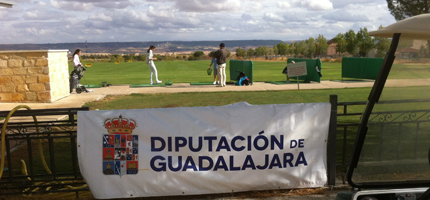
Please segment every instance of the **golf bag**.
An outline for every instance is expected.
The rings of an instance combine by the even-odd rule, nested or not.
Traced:
[[[79,84],[79,80],[83,77],[84,72],[86,71],[86,67],[82,66],[83,65],[79,65],[71,72],[69,81],[70,85],[70,93],[72,93],[74,88],[76,88],[76,93],[80,94],[82,92],[87,92],[87,90],[85,87],[85,86]]]
[[[248,86],[249,84],[249,79],[245,74],[244,72],[237,70],[238,73],[239,71],[239,75],[236,79],[237,82],[234,84],[237,85],[241,86],[246,85]]]

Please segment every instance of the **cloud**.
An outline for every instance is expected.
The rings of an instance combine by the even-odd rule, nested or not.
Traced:
[[[351,22],[358,22],[356,21],[366,22],[370,21],[368,17],[367,16],[358,14],[356,15],[351,14],[349,11],[341,10],[336,10],[336,11],[323,15],[322,18],[328,20],[334,21]]]
[[[281,22],[285,20],[284,19],[282,16],[272,13],[265,13],[263,17],[262,18],[267,21],[277,22]]]
[[[66,17],[67,15],[61,12],[55,11],[51,11],[44,8],[42,8],[42,9],[26,11],[23,17],[26,20],[45,20],[50,21],[53,19],[59,19],[63,17]]]
[[[105,0],[107,1],[101,0],[50,0],[50,4],[54,7],[60,9],[78,11],[90,11],[94,8],[100,7],[98,8],[115,9],[123,9],[133,5],[129,0]]]
[[[296,11],[292,12],[288,12],[283,15],[283,19],[284,18],[286,22],[296,22],[294,23],[301,22],[306,22],[311,21],[316,19],[312,19],[314,18],[312,17],[316,15],[309,15],[305,13]]]
[[[93,4],[89,3],[85,3],[71,2],[62,1],[50,0],[50,5],[55,8],[62,10],[77,11],[91,11],[93,7]]]
[[[291,4],[285,1],[281,2],[277,2],[277,6],[282,9],[286,9],[291,8]]]
[[[300,5],[305,7],[310,10],[319,11],[324,11],[331,10],[333,9],[333,5],[331,1],[329,0],[303,0],[299,2]]]
[[[10,43],[10,41],[42,43],[58,41],[63,42],[71,42],[80,41],[84,38],[93,41],[120,41],[187,40],[222,40],[245,39],[280,39],[284,40],[303,39],[310,37],[316,37],[321,34],[328,38],[352,29],[366,27],[370,30],[381,25],[387,26],[395,21],[388,10],[386,0],[239,0],[221,0],[217,1],[201,0],[33,0],[16,0],[18,5],[10,9],[0,9],[0,23],[5,27],[0,34],[0,43]]]
[[[34,3],[40,6],[44,6],[49,5],[45,2],[38,1],[34,2]]]
[[[235,11],[241,8],[241,2],[236,0],[220,0],[216,1],[200,0],[166,0],[174,3],[173,7],[183,12],[220,12]],[[153,2],[158,2],[156,1],[150,1]]]
[[[3,10],[0,9],[0,20],[7,16],[7,11]]]
[[[120,2],[105,2],[93,3],[94,7],[97,7],[111,9],[124,9],[134,5],[131,2],[127,1],[122,1]]]
[[[264,7],[261,3],[257,2],[251,2],[253,3],[249,3],[245,8],[245,11],[248,12],[256,12],[260,11],[264,9]]]
[[[165,18],[174,17],[174,11],[168,7],[163,7],[155,8],[152,6],[151,5],[148,9],[147,14],[148,12],[148,16],[155,17],[163,17]]]
[[[87,19],[91,20],[100,21],[104,21],[108,22],[113,21],[112,17],[110,16],[108,16],[103,13],[95,13],[97,14],[93,14]]]
[[[378,1],[372,0],[352,0],[354,1],[348,0],[331,0],[332,3],[334,8],[337,9],[339,9],[345,7],[349,5],[362,5],[373,4],[377,2],[378,2]],[[386,1],[379,1],[379,2],[383,2],[386,6]]]
[[[241,20],[252,20],[253,18],[250,14],[246,13],[243,13],[241,17]]]
[[[25,18],[29,19],[30,17],[30,19],[33,18],[33,19],[37,18],[37,14],[33,12],[27,12],[26,14],[25,12],[25,16],[24,14]]]

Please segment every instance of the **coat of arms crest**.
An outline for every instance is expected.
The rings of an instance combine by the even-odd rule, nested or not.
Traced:
[[[136,122],[132,119],[122,118],[121,114],[119,118],[107,119],[104,122],[104,126],[107,130],[109,134],[103,134],[103,173],[106,175],[120,175],[138,174],[138,135],[132,135],[133,130],[137,127]]]

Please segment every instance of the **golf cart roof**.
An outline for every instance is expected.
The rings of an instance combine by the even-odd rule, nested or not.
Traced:
[[[380,30],[368,32],[370,36],[379,37],[383,37],[392,38],[394,33],[401,33],[402,38],[409,37],[407,38],[424,39],[430,39],[430,14],[423,14],[408,18],[390,25]]]
[[[16,5],[14,3],[6,1],[0,1],[0,7],[12,8],[13,5]]]
[[[430,14],[422,14],[395,23],[377,31],[368,32],[370,36],[392,38],[390,50],[386,54],[382,65],[371,91],[359,125],[347,171],[347,179],[350,185],[357,188],[395,188],[428,187],[430,183],[430,168],[429,164],[430,156],[429,150],[430,142],[430,92],[430,86],[414,87],[407,87],[403,85],[398,85],[394,88],[384,88],[389,75],[393,75],[392,79],[408,79],[412,81],[420,80],[430,81],[430,56],[428,48],[430,41]],[[420,52],[404,54],[400,50],[409,48],[413,47]],[[404,103],[392,103],[398,100]],[[406,74],[406,78],[400,76]],[[394,63],[395,58],[399,61]]]

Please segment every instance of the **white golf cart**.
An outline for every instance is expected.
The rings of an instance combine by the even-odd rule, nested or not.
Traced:
[[[378,31],[369,32],[370,36],[392,38],[390,50],[386,55],[382,66],[368,98],[355,141],[347,173],[348,182],[353,187],[354,191],[342,192],[337,195],[336,200],[401,200],[430,199],[430,154],[429,150],[430,144],[430,53],[429,49],[430,37],[430,14],[423,14],[397,22]],[[421,86],[407,86],[412,82]]]

